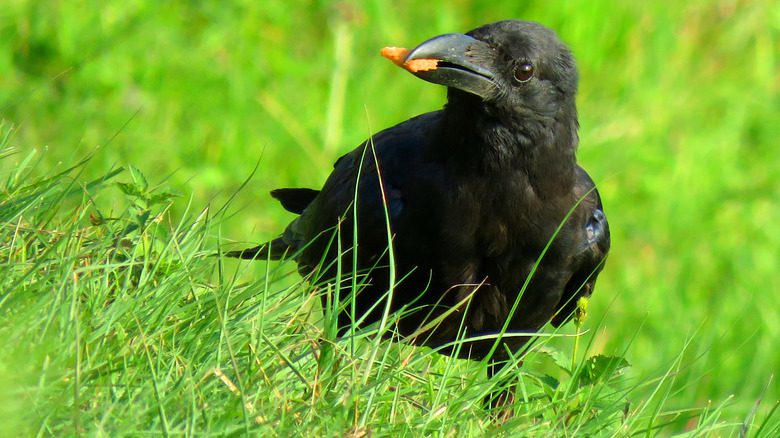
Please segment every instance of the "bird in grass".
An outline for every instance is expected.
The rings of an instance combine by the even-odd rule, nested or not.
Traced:
[[[338,274],[358,276],[360,288],[341,287],[339,325],[342,332],[357,325],[370,325],[393,313],[392,333],[403,342],[428,346],[447,356],[487,361],[489,377],[514,354],[527,347],[534,333],[550,322],[557,327],[571,318],[581,297],[590,297],[610,246],[609,229],[600,198],[591,177],[577,164],[578,122],[575,101],[579,75],[571,52],[552,31],[538,23],[510,20],[484,25],[464,34],[446,34],[429,39],[413,49],[385,48],[382,54],[420,79],[448,87],[447,102],[443,109],[427,113],[381,131],[339,159],[321,189],[287,188],[270,192],[284,208],[299,215],[279,237],[258,247],[226,254],[233,257],[276,260],[288,256],[294,258],[302,274],[333,280]],[[503,404],[512,398],[510,393],[497,396]]]

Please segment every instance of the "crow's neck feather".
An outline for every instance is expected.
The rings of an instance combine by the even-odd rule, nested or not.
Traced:
[[[576,109],[572,106],[568,109],[562,109],[555,115],[531,115],[523,117],[500,119],[489,114],[482,105],[453,105],[451,101],[445,109],[441,127],[439,145],[443,148],[440,152],[454,160],[462,168],[491,175],[491,178],[512,177],[519,171],[524,172],[537,193],[543,197],[553,197],[570,193],[574,184],[576,164],[575,153],[578,141]]]

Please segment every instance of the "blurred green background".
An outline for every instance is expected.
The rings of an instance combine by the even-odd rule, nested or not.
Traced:
[[[0,13],[0,119],[13,127],[11,143],[23,156],[37,148],[41,173],[58,171],[91,154],[84,177],[102,175],[115,166],[133,164],[154,182],[175,188],[185,196],[174,208],[183,210],[189,197],[196,208],[227,200],[258,166],[253,178],[231,204],[232,215],[222,225],[222,237],[253,243],[272,237],[292,218],[266,195],[271,188],[290,186],[320,187],[335,158],[374,132],[444,104],[444,90],[408,75],[377,55],[385,45],[411,46],[440,33],[465,31],[487,22],[508,18],[535,20],[555,29],[576,55],[581,73],[579,104],[581,126],[579,160],[599,185],[612,228],[613,249],[591,305],[593,315],[607,314],[598,330],[596,351],[625,352],[636,377],[662,374],[679,359],[680,382],[669,397],[669,407],[700,407],[728,400],[728,418],[743,419],[766,387],[768,400],[780,398],[780,385],[770,379],[780,368],[780,274],[780,161],[777,150],[780,133],[780,3],[773,1],[610,2],[605,0],[525,2],[451,1],[233,1],[229,2],[136,0],[123,2],[4,0]],[[0,162],[4,173],[17,163],[11,158]]]

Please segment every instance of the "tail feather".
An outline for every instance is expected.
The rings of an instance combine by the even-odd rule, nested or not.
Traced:
[[[279,188],[271,191],[271,196],[279,201],[285,209],[293,213],[301,214],[306,207],[310,204],[319,193],[320,191],[306,188]]]
[[[255,247],[242,250],[231,251],[224,254],[225,256],[235,258],[255,260],[279,260],[289,253],[291,253],[293,248],[288,243],[283,240],[283,236]]]

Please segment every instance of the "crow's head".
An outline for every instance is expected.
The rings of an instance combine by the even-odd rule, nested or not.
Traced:
[[[575,62],[571,53],[552,31],[537,23],[511,20],[484,25],[465,34],[446,34],[429,39],[412,50],[395,49],[395,54],[386,50],[382,54],[422,79],[449,87],[450,104],[463,101],[481,102],[486,112],[496,115],[511,115],[517,118],[526,119],[531,116],[553,117],[561,111],[573,111],[578,78]]]

